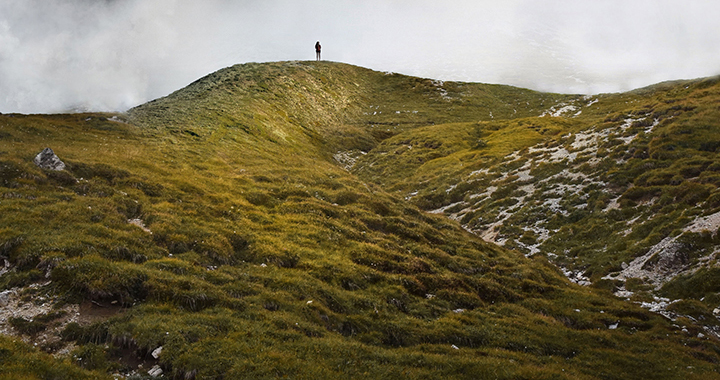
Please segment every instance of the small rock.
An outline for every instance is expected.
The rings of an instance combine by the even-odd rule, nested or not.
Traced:
[[[148,371],[148,375],[155,377],[160,376],[163,372],[159,365],[155,365]]]
[[[713,314],[717,315],[720,314],[720,308],[716,308],[713,310]]]
[[[0,292],[0,307],[4,307],[7,306],[10,301],[10,297],[12,293],[12,291],[10,290],[4,290],[6,291]]]
[[[464,309],[461,308],[453,310],[454,313],[462,313],[466,310]]]
[[[705,337],[706,336],[702,333],[698,333],[697,338],[701,338],[700,339]]]
[[[622,262],[621,265],[621,267],[623,270],[628,268],[629,265],[625,262]]]
[[[459,346],[458,348],[457,346],[453,344],[454,345],[451,345],[452,348],[458,350],[459,350]]]
[[[152,234],[151,230],[147,228],[144,224],[143,220],[139,219],[140,218],[136,218],[134,219],[129,219],[128,218],[127,223],[134,225],[138,227],[144,231],[148,233]]]
[[[163,349],[163,346],[159,346],[159,347],[152,351],[151,356],[152,354],[153,358],[158,359]]]
[[[60,171],[65,169],[65,164],[55,154],[51,148],[46,148],[36,156],[33,161],[37,166],[43,169],[49,170]]]
[[[617,322],[617,323],[609,325],[608,328],[611,330],[617,329],[619,325],[619,322]]]

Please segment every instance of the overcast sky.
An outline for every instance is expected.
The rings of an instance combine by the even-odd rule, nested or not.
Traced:
[[[568,93],[592,93],[624,91],[667,80],[695,78],[720,74],[720,0],[303,0],[0,0],[0,112],[60,112],[77,109],[117,112],[167,94],[211,72],[238,63],[314,59],[314,42],[322,41],[323,59],[436,79],[507,84],[540,90]]]

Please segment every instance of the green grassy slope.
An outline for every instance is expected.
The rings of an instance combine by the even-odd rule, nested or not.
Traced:
[[[67,323],[59,331],[64,341],[76,344],[71,359],[85,368],[57,366],[58,376],[37,371],[34,360],[53,366],[53,359],[6,339],[0,340],[0,365],[28,378],[90,377],[117,371],[144,376],[149,366],[158,365],[171,377],[205,379],[297,377],[302,378],[618,378],[717,378],[720,345],[703,336],[690,320],[677,324],[612,296],[606,291],[573,285],[543,257],[529,257],[482,241],[445,217],[424,213],[416,205],[341,168],[332,154],[385,147],[383,140],[435,123],[489,123],[490,117],[537,116],[549,105],[578,98],[497,86],[445,83],[375,72],[347,65],[291,62],[234,66],[208,76],[175,93],[119,115],[0,115],[0,257],[9,261],[11,270],[0,277],[1,289],[16,288],[26,301],[38,304],[57,298],[57,306],[89,302],[105,311],[105,318]],[[33,156],[49,145],[69,167],[63,172],[46,172],[32,165]],[[11,325],[43,350],[56,351],[63,343],[45,344],[36,340],[40,330],[54,327],[16,319]],[[138,372],[135,360],[142,360],[145,368]],[[163,346],[156,360],[150,353]],[[53,320],[47,315],[34,321]]]
[[[720,302],[718,285],[712,279],[716,270],[714,254],[719,248],[717,214],[720,210],[718,182],[720,134],[720,110],[717,106],[720,95],[718,77],[700,80],[666,83],[624,94],[601,95],[559,105],[576,107],[559,115],[490,122],[439,125],[408,131],[385,141],[372,152],[359,160],[353,170],[363,178],[411,200],[421,208],[447,214],[478,234],[529,254],[539,253],[600,286],[617,290],[627,279],[634,278],[631,290],[644,290],[634,296],[639,301],[653,300],[646,290],[659,289],[655,294],[704,300],[703,313],[711,315]],[[708,323],[717,324],[713,316]],[[610,274],[610,281],[601,279]]]

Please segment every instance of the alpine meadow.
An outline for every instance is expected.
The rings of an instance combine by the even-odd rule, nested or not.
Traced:
[[[502,85],[440,81],[375,71],[339,62],[246,63],[217,71],[171,94],[121,113],[81,113],[46,115],[0,114],[0,379],[263,379],[267,378],[328,379],[720,379],[720,235],[720,77],[668,82],[624,93],[587,96],[544,93]],[[48,147],[63,166],[38,166],[38,154]]]

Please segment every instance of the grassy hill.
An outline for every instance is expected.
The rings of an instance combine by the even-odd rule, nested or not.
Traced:
[[[387,139],[352,168],[361,178],[378,184],[429,211],[448,215],[484,238],[528,254],[541,254],[564,268],[573,279],[621,292],[637,301],[654,302],[658,296],[693,299],[694,317],[709,316],[720,303],[715,277],[720,205],[718,148],[720,144],[719,110],[720,88],[717,78],[661,84],[629,93],[587,97],[559,104],[542,116],[490,122],[450,124],[419,128]],[[716,318],[710,317],[708,323],[717,324]]]
[[[634,99],[665,96],[678,86],[643,93],[608,96],[607,104],[576,96],[546,94],[504,86],[438,82],[333,63],[283,62],[239,65],[216,72],[172,94],[120,114],[0,115],[0,258],[7,263],[0,275],[0,287],[13,314],[0,319],[1,327],[15,337],[0,337],[0,378],[109,378],[112,372],[145,379],[150,371],[162,370],[165,377],[187,379],[288,378],[605,378],[719,378],[720,344],[695,321],[686,317],[672,321],[610,294],[611,286],[583,287],[572,283],[542,254],[530,256],[492,244],[465,230],[483,214],[500,213],[495,205],[459,221],[426,212],[470,197],[470,186],[461,184],[462,173],[483,172],[487,186],[504,172],[518,169],[525,163],[508,161],[507,155],[587,129],[587,123],[623,116]],[[34,155],[49,146],[68,165],[65,171],[43,171],[32,163]],[[577,118],[539,117],[560,103],[585,105]],[[683,108],[667,112],[678,119],[693,112]],[[556,167],[547,164],[548,178]]]

